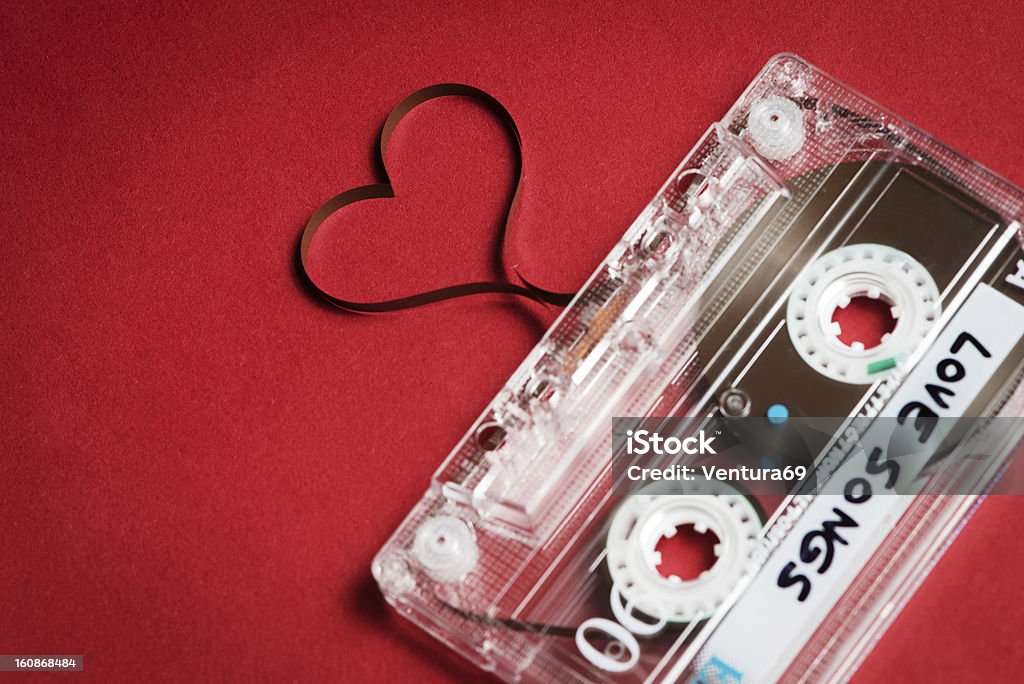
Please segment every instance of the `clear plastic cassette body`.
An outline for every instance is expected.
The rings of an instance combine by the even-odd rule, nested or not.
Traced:
[[[809,520],[838,493],[761,496],[748,514],[741,500],[719,492],[687,514],[684,494],[650,508],[626,503],[611,466],[613,417],[687,417],[699,423],[731,410],[762,417],[781,404],[791,416],[836,417],[838,438],[851,423],[894,414],[937,355],[971,351],[953,327],[997,320],[1003,347],[967,364],[978,379],[951,399],[939,396],[948,416],[1018,416],[1024,404],[1018,385],[1024,361],[1024,263],[1018,264],[1024,192],[792,55],[780,55],[771,60],[721,121],[709,129],[436,473],[426,494],[379,553],[372,570],[385,596],[398,611],[482,668],[510,681],[840,681],[847,678],[924,576],[979,499],[978,494],[941,494],[926,481],[916,495],[893,496],[861,520],[862,542],[842,538],[834,572],[820,575],[820,551],[837,551],[836,541],[803,549],[810,599],[796,601],[804,576],[781,562],[816,523]],[[724,545],[751,545],[726,580],[691,586],[685,598],[672,599],[673,583],[650,579],[653,595],[629,593],[636,577],[621,569],[653,558],[631,557],[624,540],[647,519],[690,520],[704,515]],[[864,293],[885,300],[898,320],[884,352],[836,347],[818,313]],[[998,444],[998,457],[967,473],[980,489],[995,479],[1018,442],[1012,435]],[[808,464],[826,479],[842,469],[833,442]],[[842,278],[827,275],[854,263]],[[892,262],[903,270],[886,276]]]

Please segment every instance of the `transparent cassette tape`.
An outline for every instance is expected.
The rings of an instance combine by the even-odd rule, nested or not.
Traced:
[[[722,120],[710,128],[436,473],[426,494],[379,553],[372,570],[385,596],[402,614],[481,667],[509,681],[685,681],[689,682],[840,681],[848,678],[1012,457],[1021,437],[1017,423],[1024,401],[1018,386],[1024,364],[1024,268],[1019,239],[1024,192],[792,55],[773,58]],[[715,440],[763,458],[767,449],[789,479],[753,488],[713,477],[635,482],[630,472],[697,470]],[[710,566],[691,577],[664,571],[663,543],[682,528],[714,541]],[[883,336],[869,344],[846,337],[835,313],[854,299],[869,300],[890,320]],[[639,458],[633,440],[644,431],[677,436],[675,452]],[[903,460],[890,456],[902,430],[914,439]]]

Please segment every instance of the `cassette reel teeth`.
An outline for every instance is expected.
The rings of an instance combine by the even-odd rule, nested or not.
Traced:
[[[661,483],[647,486],[625,500],[614,514],[607,536],[606,547],[609,572],[624,602],[651,618],[672,623],[687,623],[710,615],[726,598],[747,572],[761,528],[759,514],[753,504],[737,490],[721,482],[696,481],[674,486]],[[697,533],[713,533],[719,540],[714,549],[716,558],[712,566],[691,580],[663,576],[658,569],[661,558],[656,548],[661,539],[675,536],[678,527],[692,525]]]

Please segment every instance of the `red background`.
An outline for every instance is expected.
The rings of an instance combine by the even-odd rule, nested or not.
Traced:
[[[538,3],[502,11],[486,3],[409,3],[386,6],[356,3],[307,6],[194,3],[152,7],[35,5],[0,9],[1,288],[4,360],[0,374],[0,653],[83,653],[87,679],[440,680],[476,677],[475,671],[394,616],[370,580],[370,559],[426,488],[430,474],[539,337],[554,313],[521,302],[481,296],[388,316],[360,317],[337,313],[310,296],[295,275],[294,254],[301,227],[320,202],[345,189],[375,181],[374,139],[389,109],[416,88],[448,80],[480,86],[504,103],[522,130],[526,171],[513,254],[531,280],[553,289],[578,287],[709,124],[721,116],[772,53],[793,50],[1016,182],[1024,184],[1022,7],[1016,2],[938,5],[691,2],[623,5]],[[442,101],[420,107],[398,128],[387,161],[400,198],[361,204],[324,229],[313,254],[319,274],[340,295],[384,297],[492,274],[489,252],[510,184],[509,140],[489,114],[468,102]],[[989,499],[864,666],[857,681],[1009,681],[1024,665],[1020,499]]]

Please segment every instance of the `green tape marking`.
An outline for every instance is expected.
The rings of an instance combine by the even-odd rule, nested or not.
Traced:
[[[896,367],[897,363],[895,357],[891,357],[879,360],[868,364],[867,367],[867,372],[870,374],[878,373]]]

